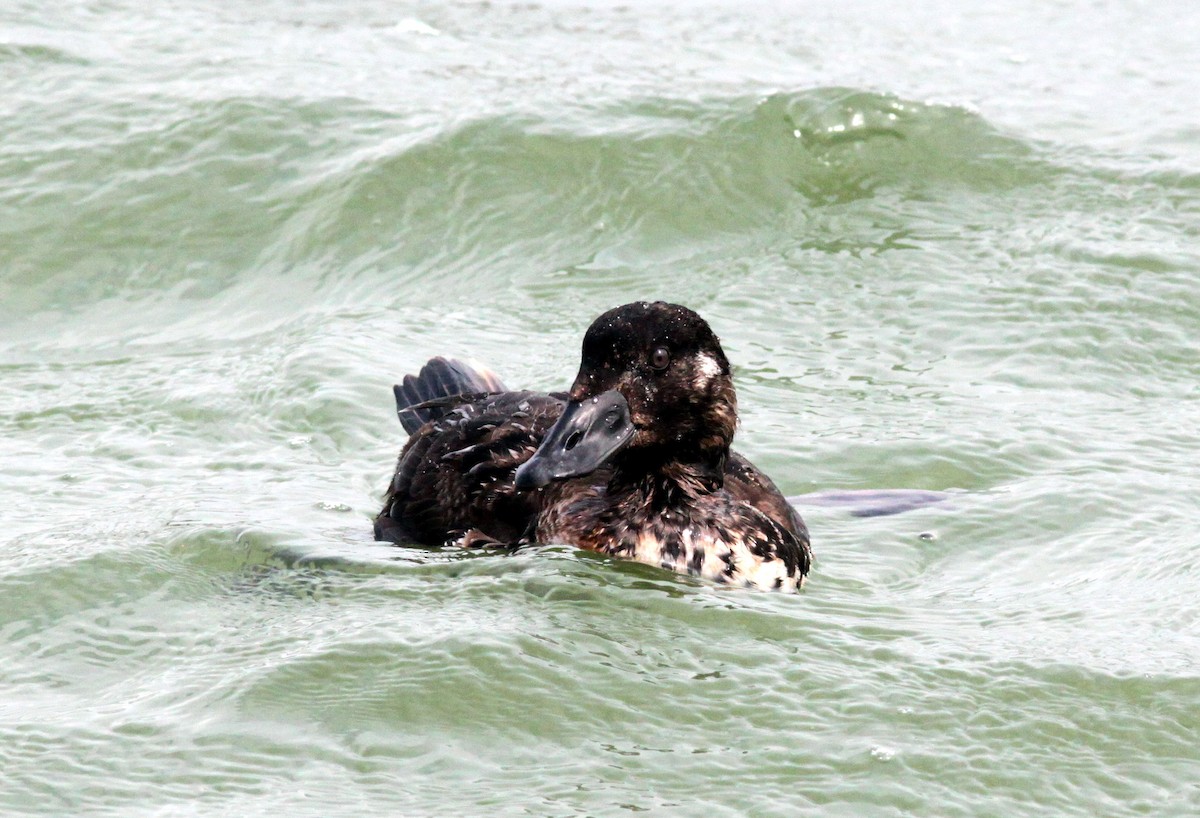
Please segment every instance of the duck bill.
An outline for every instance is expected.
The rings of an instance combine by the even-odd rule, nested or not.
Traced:
[[[634,432],[628,404],[618,391],[611,390],[594,397],[570,402],[531,458],[518,468],[515,474],[515,487],[520,490],[540,488],[553,481],[589,474],[604,465],[629,442]]]

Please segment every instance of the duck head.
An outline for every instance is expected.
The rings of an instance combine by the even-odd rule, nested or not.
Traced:
[[[612,309],[595,320],[584,335],[580,370],[569,392],[567,407],[532,457],[515,472],[517,489],[539,488],[555,480],[584,475],[608,464],[651,470],[668,462],[688,465],[720,475],[736,426],[736,400],[729,363],[714,332],[700,316],[688,308],[663,302],[637,302]]]

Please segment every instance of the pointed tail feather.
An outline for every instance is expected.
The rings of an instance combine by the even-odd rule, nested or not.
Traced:
[[[480,365],[438,356],[430,359],[421,369],[417,375],[406,375],[401,383],[393,387],[397,408],[397,414],[406,432],[412,434],[426,422],[439,417],[447,411],[449,402],[445,399],[467,394],[490,393],[508,391],[495,373]]]

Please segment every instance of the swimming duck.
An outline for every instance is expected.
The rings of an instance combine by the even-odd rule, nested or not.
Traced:
[[[382,510],[375,521],[375,539],[403,543],[473,546],[555,541],[731,584],[786,591],[798,590],[811,566],[809,537],[803,521],[768,477],[730,448],[737,421],[736,398],[728,360],[710,326],[694,311],[676,304],[637,302],[612,309],[596,319],[584,335],[579,373],[567,393],[510,392],[491,371],[438,357],[394,388],[398,414],[410,437],[402,451]]]

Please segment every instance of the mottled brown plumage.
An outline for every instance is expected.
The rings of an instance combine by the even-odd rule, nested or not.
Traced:
[[[432,401],[415,405],[435,416],[415,430],[402,451],[383,511],[376,520],[376,538],[403,543],[456,544],[469,534],[472,544],[516,544],[528,536],[531,519],[538,513],[539,499],[535,493],[517,491],[513,484],[513,471],[533,454],[544,435],[562,413],[563,399],[531,392],[502,392],[493,394],[461,394],[439,402]]]
[[[398,542],[517,545],[529,541],[561,542],[723,582],[786,590],[797,589],[811,566],[808,534],[799,516],[766,475],[729,449],[737,422],[736,398],[727,359],[710,327],[696,313],[673,304],[639,302],[609,311],[596,320],[585,335],[580,371],[567,394],[506,392],[493,374],[436,358],[415,378],[409,376],[397,391],[398,411],[412,434],[402,453],[383,509],[375,523],[376,538]]]

